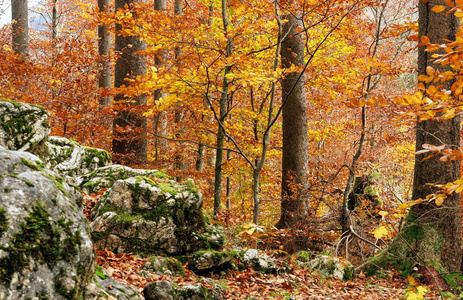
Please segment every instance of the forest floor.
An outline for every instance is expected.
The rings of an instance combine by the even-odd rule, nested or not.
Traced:
[[[438,292],[432,290],[424,295],[419,293],[421,285],[417,282],[410,283],[407,279],[402,277],[395,271],[388,272],[383,278],[371,277],[366,277],[363,273],[357,274],[356,279],[347,281],[326,278],[313,273],[306,268],[298,267],[291,263],[291,259],[286,259],[293,270],[279,274],[265,274],[249,269],[218,274],[211,274],[207,277],[199,276],[188,270],[185,277],[178,277],[160,276],[152,274],[148,278],[137,273],[142,267],[145,260],[130,254],[117,254],[107,251],[97,250],[98,264],[105,268],[114,279],[123,284],[131,285],[141,292],[146,284],[154,281],[165,280],[182,285],[193,284],[199,282],[212,289],[213,285],[209,278],[219,283],[223,290],[224,299],[273,299],[295,299],[299,300],[312,299],[410,299],[439,299]]]

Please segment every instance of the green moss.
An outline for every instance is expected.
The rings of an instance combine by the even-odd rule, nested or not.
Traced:
[[[153,176],[160,179],[169,179],[172,178],[168,175],[160,171],[155,171],[154,175]]]
[[[83,147],[87,154],[84,160],[84,161],[87,166],[95,162],[94,159],[96,156],[98,159],[98,165],[102,165],[106,162],[111,162],[112,159],[111,154],[104,150],[85,146]]]
[[[12,275],[29,265],[29,260],[33,259],[40,263],[45,263],[49,265],[53,265],[60,260],[69,260],[73,254],[76,256],[81,239],[79,231],[72,233],[71,228],[72,222],[64,222],[58,221],[53,223],[49,221],[50,215],[41,203],[37,201],[37,206],[33,206],[30,210],[29,214],[20,225],[21,230],[11,239],[11,243],[7,246],[0,245],[0,249],[8,253],[8,255],[0,259],[0,281],[7,282],[11,281]],[[61,231],[67,232],[68,237],[61,241]]]
[[[21,162],[28,167],[33,171],[41,171],[43,166],[42,164],[38,164],[30,161],[25,158],[21,158]]]
[[[96,264],[95,275],[96,275],[102,279],[103,280],[107,279],[107,277],[104,272],[101,266],[97,265]]]
[[[6,215],[6,210],[2,208],[0,208],[0,238],[8,229],[8,217]]]

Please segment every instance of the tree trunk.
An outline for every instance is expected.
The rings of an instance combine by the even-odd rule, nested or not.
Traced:
[[[183,152],[183,147],[181,142],[179,148],[180,148],[175,158],[175,168],[179,175],[185,170],[185,158]],[[183,13],[182,0],[175,0],[174,7],[174,13],[177,15],[182,15]],[[183,117],[183,112],[181,106],[175,110],[175,123],[179,125]],[[181,55],[181,49],[178,45],[175,49],[175,59],[178,60]],[[184,131],[184,127],[178,128],[176,134],[177,138],[182,138]],[[178,181],[183,181],[183,176],[178,175],[177,178]]]
[[[434,202],[425,202],[413,206],[408,215],[402,230],[389,247],[387,254],[375,258],[373,263],[381,267],[391,264],[408,275],[416,264],[432,267],[441,274],[446,274],[460,271],[461,263],[461,239],[459,194],[447,197],[442,206],[436,206]],[[434,193],[438,190],[429,184],[443,184],[457,180],[459,176],[459,162],[453,161],[449,163],[440,162],[438,156],[422,161],[428,154],[420,154],[415,157],[414,179],[412,199],[425,199],[427,195]],[[453,14],[435,13],[430,9],[436,5],[445,5],[444,1],[433,0],[426,3],[419,1],[419,36],[427,36],[432,44],[442,44],[449,40],[454,40],[457,26],[457,20]],[[445,144],[448,148],[459,149],[460,143],[460,118],[456,117],[449,120],[428,120],[417,123],[416,132],[416,151],[421,150],[424,143],[438,146]],[[430,66],[443,72],[449,69],[433,63],[432,53],[425,52],[425,45],[418,48],[418,68],[419,74],[426,74],[426,68]],[[450,90],[451,82],[444,83],[444,88]]]
[[[221,208],[222,176],[222,166],[224,149],[223,149],[225,137],[225,130],[223,126],[227,112],[228,94],[229,80],[226,76],[231,73],[231,65],[225,66],[220,102],[218,133],[217,132],[216,147],[215,176],[214,185],[214,217],[218,214]],[[222,11],[223,27],[225,35],[226,35],[228,28],[227,0],[222,0]],[[227,38],[226,57],[230,57],[232,53],[232,38]]]
[[[165,112],[158,112],[154,117],[155,144],[155,165],[158,166],[160,162],[159,161],[159,153],[164,152],[167,147],[167,143],[165,139],[161,138],[167,136],[167,117]],[[165,63],[167,58],[165,51],[161,50],[155,55],[154,60],[155,65],[158,69],[162,67]],[[167,9],[167,5],[166,0],[154,0],[154,10],[165,12]],[[166,96],[166,94],[160,88],[154,92],[154,104],[155,106],[160,99]]]
[[[305,76],[299,72],[292,72],[287,74],[282,81],[283,112],[282,112],[283,124],[282,183],[281,217],[277,225],[278,228],[287,228],[292,226],[303,216],[307,214],[307,204],[304,196],[304,192],[307,188],[308,157],[307,152],[308,147],[305,84]],[[283,38],[281,48],[281,60],[284,68],[288,68],[292,65],[299,66],[304,66],[304,43],[303,36],[296,31],[298,27],[302,30],[302,22],[296,14],[289,14],[281,18],[288,20],[283,26],[282,34]]]
[[[99,40],[98,43],[98,47],[100,59],[99,82],[99,89],[109,89],[111,86],[111,68],[109,58],[110,49],[111,45],[111,36],[109,31],[107,27],[103,25],[98,25],[98,36]],[[100,13],[107,13],[110,5],[110,0],[98,0],[98,7]],[[99,105],[108,105],[110,102],[110,97],[104,96],[99,98]]]
[[[113,124],[113,143],[112,148],[114,161],[118,163],[136,165],[142,165],[146,163],[147,153],[146,118],[142,116],[142,111],[135,106],[146,105],[146,96],[141,96],[130,99],[122,95],[116,95],[115,101],[125,105],[125,109],[119,110]],[[135,54],[135,52],[145,50],[146,46],[137,36],[123,36],[116,33],[115,46],[115,51],[121,52],[120,58],[116,61],[115,70],[115,87],[120,87],[124,86],[126,77],[134,78],[139,75],[146,75],[146,61],[144,56],[139,54]],[[132,0],[115,0],[116,9],[124,9],[125,4],[129,7],[134,3]],[[116,24],[116,31],[119,32],[122,28],[120,24]],[[122,131],[117,129],[119,128],[125,129]],[[128,104],[125,102],[131,100]]]
[[[29,41],[28,18],[28,0],[12,0],[11,4],[12,18],[12,40],[13,50],[15,54],[20,55],[24,58],[26,58],[29,52]]]

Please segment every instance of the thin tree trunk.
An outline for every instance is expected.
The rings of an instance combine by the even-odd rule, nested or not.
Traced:
[[[129,99],[123,95],[116,95],[115,101],[125,105],[125,109],[118,111],[117,115],[113,123],[113,143],[112,148],[114,161],[118,163],[136,165],[146,165],[147,153],[146,118],[142,116],[142,111],[135,106],[146,105],[146,96],[141,96]],[[125,85],[125,79],[128,73],[132,79],[137,76],[146,74],[146,61],[144,55],[134,53],[145,50],[146,46],[137,36],[123,36],[116,33],[115,46],[115,51],[122,53],[116,62],[115,71],[115,87],[121,87]],[[116,10],[122,9],[126,6],[130,7],[134,2],[130,0],[116,0],[115,5]],[[119,32],[122,28],[120,24],[116,24],[116,32]],[[129,104],[126,103],[127,100],[132,100]],[[121,132],[119,129],[125,129]]]
[[[219,119],[219,123],[216,144],[215,178],[214,185],[214,215],[216,216],[219,212],[221,208],[222,176],[223,148],[225,137],[225,131],[223,125],[227,111],[228,95],[229,80],[226,76],[231,73],[231,67],[232,66],[228,65],[225,67],[220,102]],[[222,9],[223,29],[225,34],[227,35],[228,27],[227,0],[222,0]],[[227,41],[226,52],[226,57],[230,57],[232,54],[232,39],[228,37]]]
[[[164,152],[167,147],[167,143],[165,139],[158,137],[167,135],[167,117],[165,112],[158,112],[154,117],[155,144],[155,165],[158,166],[160,162],[159,161],[159,156],[160,152]],[[155,65],[158,69],[162,67],[166,62],[167,57],[165,52],[160,49],[160,53],[155,55],[154,60]],[[166,0],[154,0],[154,10],[165,12],[167,8]],[[160,88],[154,92],[154,104],[155,106],[160,99],[166,96],[166,95]]]
[[[111,69],[109,56],[110,52],[111,42],[111,36],[107,26],[99,25],[98,28],[98,47],[100,59],[99,82],[99,88],[105,90],[109,89],[111,86]],[[98,7],[100,13],[107,13],[109,9],[110,5],[110,0],[98,0]],[[99,105],[108,105],[110,102],[110,97],[104,96],[99,99]]]

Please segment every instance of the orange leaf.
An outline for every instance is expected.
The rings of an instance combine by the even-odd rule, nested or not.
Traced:
[[[446,6],[445,6],[438,5],[434,6],[431,10],[437,13],[439,13],[445,10],[446,8]]]

